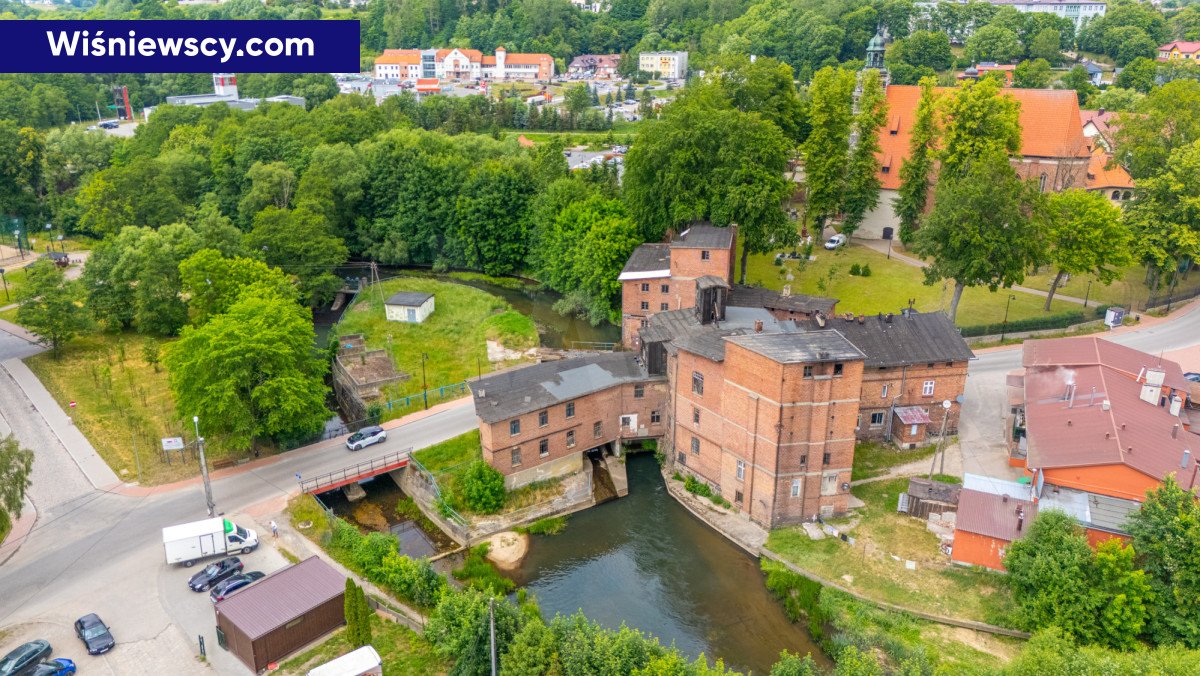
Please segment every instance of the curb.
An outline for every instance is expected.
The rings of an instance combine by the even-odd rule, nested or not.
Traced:
[[[39,516],[37,509],[28,496],[25,496],[21,516],[12,526],[5,538],[0,544],[0,565],[3,564],[18,552],[25,539],[32,530]]]

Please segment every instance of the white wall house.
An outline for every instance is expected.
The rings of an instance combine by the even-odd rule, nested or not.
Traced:
[[[384,302],[386,320],[393,321],[415,323],[421,323],[435,310],[435,303],[433,294],[422,292],[398,292]]]
[[[644,52],[639,55],[639,70],[655,74],[662,78],[671,79],[685,79],[688,71],[688,52],[683,51],[675,52]]]
[[[1087,20],[1097,16],[1104,16],[1106,11],[1106,2],[1102,1],[1070,0],[987,0],[990,4],[1011,6],[1020,12],[1044,12],[1070,19],[1075,23],[1076,30],[1080,29]]]

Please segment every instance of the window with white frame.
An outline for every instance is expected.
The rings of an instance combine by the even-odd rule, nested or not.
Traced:
[[[745,464],[743,460],[737,460],[736,465],[736,478],[740,481],[744,479],[745,471]]]
[[[793,479],[791,486],[790,497],[795,498],[800,497],[801,493],[801,479]]]
[[[882,386],[881,398],[885,400],[888,396],[889,386],[890,385],[886,384]]]
[[[925,396],[933,396],[934,392],[935,385],[935,381],[931,380],[928,380],[923,382],[922,395]]]
[[[877,427],[883,425],[885,413],[881,412],[872,412],[870,420],[870,425],[873,427]]]

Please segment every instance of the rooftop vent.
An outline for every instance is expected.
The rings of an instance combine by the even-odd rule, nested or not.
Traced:
[[[1111,404],[1110,400],[1106,399],[1104,399],[1101,405],[1102,406],[1102,410],[1107,411],[1111,410]]]

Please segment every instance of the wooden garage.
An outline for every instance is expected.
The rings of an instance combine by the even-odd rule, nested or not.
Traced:
[[[215,605],[218,644],[236,655],[255,672],[261,672],[269,665],[332,631],[344,623],[344,601],[345,577],[319,558],[315,556],[280,570],[241,590]]]

